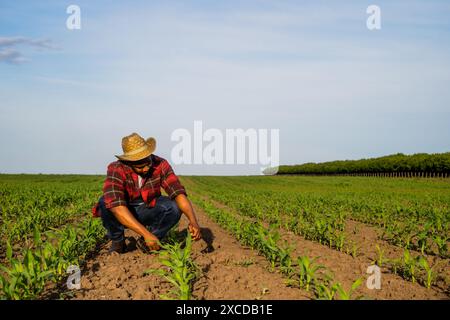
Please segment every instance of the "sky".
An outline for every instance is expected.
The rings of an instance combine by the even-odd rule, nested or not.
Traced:
[[[437,153],[450,151],[450,2],[404,0],[374,1],[205,1],[10,1],[0,0],[0,173],[56,173],[105,174],[108,163],[115,161],[114,155],[122,153],[121,138],[135,132],[146,138],[151,136],[157,139],[156,154],[171,161],[171,153],[177,142],[171,140],[171,134],[180,127],[193,133],[194,121],[202,121],[204,129],[279,129],[279,163],[288,164],[374,157],[397,153]],[[181,174],[230,175],[260,174],[260,165],[173,164],[175,172]],[[71,30],[66,27],[67,7],[74,4],[80,7],[81,29]],[[366,25],[369,14],[365,11],[370,4],[380,7],[381,30],[369,30]]]

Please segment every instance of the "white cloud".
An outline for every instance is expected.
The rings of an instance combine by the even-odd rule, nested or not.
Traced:
[[[24,58],[20,52],[16,50],[8,48],[4,48],[6,49],[0,49],[0,62],[5,62],[15,64],[20,64],[29,61],[28,59]]]
[[[55,50],[60,49],[51,40],[47,39],[32,39],[19,36],[14,37],[0,37],[0,62],[3,62],[15,64],[21,64],[30,61],[30,59],[24,57],[23,54],[15,47],[22,46],[27,46],[32,47],[39,50]]]

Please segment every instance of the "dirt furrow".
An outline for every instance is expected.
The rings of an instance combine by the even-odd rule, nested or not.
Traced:
[[[199,278],[195,283],[193,289],[193,299],[310,299],[309,293],[295,288],[289,288],[284,285],[284,279],[280,274],[269,272],[269,265],[267,261],[253,250],[243,247],[230,235],[207,217],[201,208],[195,206],[197,217],[202,228],[203,239],[192,244],[192,255],[201,272]],[[144,275],[144,271],[150,268],[161,268],[156,255],[149,255],[143,253],[133,245],[134,239],[138,237],[130,230],[126,230],[127,242],[131,243],[128,251],[123,254],[108,254],[107,250],[109,243],[100,250],[86,265],[82,274],[81,283],[81,289],[76,291],[74,299],[159,299],[161,294],[166,294],[171,290],[171,285],[156,275]],[[187,220],[183,217],[180,226],[180,232],[184,232],[187,225]]]
[[[378,242],[384,251],[385,250],[386,257],[400,257],[401,253],[399,248],[389,244],[385,241],[378,239],[376,231],[371,227],[363,224],[350,221],[346,228],[348,230],[352,230],[356,227],[357,233],[350,238],[360,246],[358,252],[360,253],[355,258],[345,252],[341,252],[316,242],[307,240],[289,231],[281,229],[282,235],[282,239],[286,241],[294,247],[293,257],[306,255],[311,258],[317,257],[317,263],[325,266],[328,270],[332,271],[335,281],[341,282],[347,290],[358,277],[364,279],[363,283],[356,292],[355,296],[361,295],[366,298],[381,299],[448,299],[450,298],[443,287],[432,287],[430,290],[417,283],[413,283],[404,279],[388,270],[384,268],[381,269],[381,289],[368,289],[366,285],[366,280],[371,275],[367,273],[367,268],[371,265],[376,258],[375,250],[375,246]],[[217,207],[238,215],[236,211],[219,202],[211,200],[203,196],[205,200],[210,201]],[[448,272],[448,262],[443,271],[445,277]]]

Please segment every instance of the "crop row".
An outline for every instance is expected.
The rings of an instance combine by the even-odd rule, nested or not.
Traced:
[[[17,252],[13,252],[12,246],[8,242],[6,246],[6,257],[0,266],[0,298],[5,299],[34,299],[39,297],[50,282],[59,283],[67,276],[66,272],[68,267],[72,265],[79,266],[87,253],[89,253],[104,236],[104,231],[100,221],[89,218],[76,227],[70,226],[57,230],[46,231],[43,235],[35,228],[33,240],[27,240],[25,246]]]
[[[26,175],[0,175],[0,218],[1,222],[0,233],[0,253],[2,257],[0,268],[0,299],[30,299],[39,298],[51,284],[57,285],[67,276],[66,272],[68,267],[72,265],[79,266],[86,256],[104,236],[104,231],[100,220],[93,220],[90,216],[90,209],[101,192],[101,177],[92,176]]]
[[[238,184],[234,186],[228,183],[227,179],[223,179],[224,183],[205,189],[201,183],[196,190],[219,204],[223,204],[242,215],[251,218],[255,221],[262,221],[283,227],[305,238],[344,252],[354,257],[358,255],[359,244],[347,239],[348,232],[344,232],[347,219],[362,220],[357,218],[363,216],[360,208],[370,208],[369,204],[350,207],[340,197],[338,204],[333,196],[318,196],[293,192],[277,192],[273,190],[266,183],[265,190],[259,190],[257,185],[251,190],[245,190]],[[420,253],[413,259],[407,259],[407,254],[389,261],[389,269],[409,281],[416,282],[416,276],[410,273],[417,270],[419,283],[427,288],[436,283],[437,265],[431,266],[425,255],[439,255],[443,264],[448,256],[448,238],[449,215],[444,206],[440,206],[438,201],[438,206],[427,211],[417,211],[401,206],[391,207],[392,211],[388,211],[385,206],[381,214],[366,217],[364,221],[380,227],[382,238],[397,246],[404,248],[405,252],[415,250]],[[379,198],[384,197],[389,199],[388,195],[380,194]],[[423,205],[419,202],[417,206]],[[366,211],[366,215],[371,215]]]
[[[214,200],[218,201],[236,210],[245,215],[273,223],[284,221],[287,228],[307,238],[338,249],[343,251],[345,238],[344,231],[346,219],[351,219],[379,227],[382,231],[382,238],[397,246],[407,249],[419,251],[423,254],[434,254],[446,259],[449,253],[448,248],[450,220],[450,209],[440,201],[425,204],[418,200],[403,204],[397,199],[392,199],[389,194],[379,193],[366,198],[355,196],[350,192],[346,195],[324,194],[320,195],[293,191],[278,192],[269,188],[262,190],[255,188],[243,191],[243,187],[238,184],[233,187],[228,184],[217,185],[204,189],[200,183],[200,190]]]
[[[1,221],[0,236],[3,244],[7,241],[14,243],[20,242],[31,235],[36,227],[42,232],[57,227],[65,225],[89,214],[91,208],[101,192],[100,178],[92,177],[83,179],[69,176],[63,176],[49,184],[55,177],[47,177],[37,180],[36,176],[31,176],[26,179],[18,177],[0,176],[0,217]]]
[[[312,287],[315,299],[352,299],[354,291],[361,283],[361,279],[356,280],[351,289],[346,291],[341,283],[337,282],[333,282],[333,277],[329,272],[325,276],[317,272],[321,269],[326,269],[322,266],[317,268],[307,256],[295,257],[292,254],[293,248],[289,243],[282,241],[280,235],[276,226],[270,226],[267,228],[259,222],[239,217],[225,210],[218,208],[208,201],[191,194],[193,201],[204,209],[207,214],[226,230],[233,234],[239,242],[257,251],[268,260],[271,266],[271,271],[279,270],[286,278],[286,285],[293,286],[309,291]]]

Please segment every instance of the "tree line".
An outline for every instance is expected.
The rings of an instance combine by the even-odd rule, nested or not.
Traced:
[[[441,153],[431,154],[421,153],[410,155],[406,155],[401,153],[374,158],[355,160],[342,160],[319,163],[307,163],[299,165],[281,165],[277,174],[300,174],[323,175],[355,175],[378,176],[407,177],[450,177],[450,152],[446,153]]]

